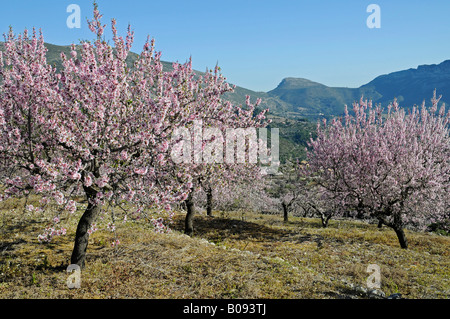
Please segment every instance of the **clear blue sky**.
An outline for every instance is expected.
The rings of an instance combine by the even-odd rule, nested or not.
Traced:
[[[159,0],[97,0],[100,10],[104,15],[104,23],[109,23],[112,17],[117,19],[119,32],[124,36],[129,22],[135,32],[135,44],[132,51],[139,53],[148,35],[155,38],[157,51],[162,51],[162,60],[184,62],[192,55],[194,68],[203,71],[208,67],[212,68],[218,63],[229,82],[257,91],[268,91],[276,87],[284,77],[302,77],[331,86],[357,87],[382,74],[415,67],[421,64],[435,64],[450,58],[450,0],[368,0],[290,0],[267,1],[263,0]],[[0,12],[0,33],[6,33],[10,24],[16,33],[23,32],[24,28],[42,28],[46,42],[62,45],[78,43],[80,39],[94,39],[86,24],[86,18],[92,18],[92,0],[22,0],[18,1],[2,1]],[[68,15],[66,9],[69,4],[78,4],[81,9],[82,24],[80,29],[69,29],[66,22]],[[369,29],[365,23],[369,14],[366,9],[371,2],[381,7],[381,29]]]

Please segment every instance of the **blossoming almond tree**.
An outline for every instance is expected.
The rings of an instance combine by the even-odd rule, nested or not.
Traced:
[[[272,178],[272,182],[269,191],[274,198],[279,202],[277,206],[281,207],[283,214],[283,218],[284,222],[289,222],[289,212],[298,206],[300,197],[304,188],[303,185],[304,184],[302,179],[298,177],[298,164],[290,161],[286,161],[280,168],[281,174]]]
[[[415,107],[408,113],[394,101],[388,108],[387,114],[383,114],[380,106],[372,107],[372,103],[362,100],[353,106],[355,117],[346,112],[345,119],[334,119],[331,124],[318,125],[318,137],[310,143],[311,151],[308,155],[308,165],[304,165],[306,175],[313,177],[316,182],[328,192],[335,203],[346,209],[374,217],[395,231],[402,248],[407,248],[408,244],[403,228],[408,224],[425,227],[430,223],[441,220],[448,214],[450,161],[450,145],[449,128],[450,112],[446,113],[444,104],[438,111],[439,100],[434,93],[431,108],[427,108],[424,103],[421,108]]]
[[[235,164],[235,167],[230,167],[219,175],[210,175],[208,179],[200,180],[200,187],[194,194],[193,200],[198,203],[205,206],[207,215],[213,217],[212,210],[215,208],[221,210],[231,210],[236,208],[250,210],[257,210],[261,211],[260,207],[266,203],[264,202],[267,185],[267,177],[261,174],[261,168],[257,165],[252,165],[240,166],[243,164]]]
[[[105,204],[118,205],[129,202],[139,213],[148,207],[170,210],[170,203],[185,200],[191,190],[189,170],[180,170],[170,159],[170,150],[173,144],[171,137],[176,127],[184,127],[204,114],[220,117],[234,107],[230,104],[222,102],[220,96],[231,88],[217,72],[207,72],[203,77],[195,77],[190,61],[184,64],[174,64],[171,72],[165,72],[160,61],[161,53],[155,52],[153,41],[148,40],[132,68],[128,68],[126,60],[133,42],[133,33],[129,28],[126,38],[118,36],[114,20],[112,20],[113,47],[102,39],[105,28],[101,23],[101,16],[95,4],[93,20],[88,21],[90,30],[97,36],[94,42],[83,41],[80,46],[73,45],[70,56],[61,55],[64,69],[59,73],[47,63],[43,36],[29,35],[26,29],[23,35],[14,36],[12,29],[6,37],[5,52],[0,54],[0,168],[4,190],[1,199],[32,193],[41,195],[43,204],[56,203],[62,211],[73,213],[77,208],[72,196],[81,192],[87,197],[88,205],[78,223],[71,263],[84,266],[90,230]],[[53,227],[42,238],[48,240],[66,230]],[[237,111],[230,120],[239,121],[242,116]]]
[[[189,132],[180,143],[179,153],[176,157],[184,158],[183,162],[178,164],[178,169],[189,173],[191,190],[185,202],[187,212],[185,220],[185,234],[193,235],[193,220],[195,213],[195,206],[198,192],[206,192],[208,215],[212,216],[212,207],[213,189],[219,188],[223,191],[231,191],[230,184],[246,184],[242,181],[256,181],[262,178],[260,165],[250,160],[251,155],[246,159],[238,160],[238,152],[233,152],[229,159],[223,159],[225,155],[227,148],[235,148],[237,143],[229,143],[228,134],[236,129],[242,133],[244,129],[251,128],[256,135],[256,129],[266,126],[270,121],[266,120],[265,113],[269,110],[264,110],[255,115],[255,109],[262,100],[258,100],[254,105],[250,101],[250,97],[247,97],[245,106],[233,106],[229,101],[221,100],[217,102],[224,105],[221,112],[212,116],[208,111],[199,115],[201,126],[194,125]],[[257,153],[260,142],[253,143],[249,140],[247,144],[243,139],[245,146],[241,149],[245,151],[243,156],[252,152]],[[184,148],[184,143],[192,144],[189,148]]]

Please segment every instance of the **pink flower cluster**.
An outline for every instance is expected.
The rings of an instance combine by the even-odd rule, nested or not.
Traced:
[[[165,223],[164,219],[161,217],[155,219],[154,218],[150,220],[154,227],[154,231],[158,233],[170,233],[171,231],[171,230]]]
[[[91,234],[97,231],[98,229],[97,225],[98,224],[95,223],[91,224],[90,228],[87,230],[88,234]]]
[[[38,241],[42,243],[46,243],[50,242],[53,238],[55,236],[65,235],[67,230],[66,229],[62,227],[58,229],[57,229],[53,227],[47,227],[44,231],[44,233],[39,235],[38,236]]]

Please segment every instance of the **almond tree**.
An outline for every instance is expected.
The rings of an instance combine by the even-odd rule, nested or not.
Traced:
[[[256,104],[249,103],[251,98],[247,96],[246,105],[242,107],[233,106],[229,101],[219,100],[224,107],[217,117],[205,112],[199,115],[201,125],[192,125],[180,143],[180,150],[176,152],[179,159],[178,169],[189,173],[192,181],[191,190],[185,202],[187,212],[185,220],[185,234],[193,235],[193,220],[195,213],[195,206],[198,192],[206,192],[206,204],[208,216],[212,216],[212,206],[213,194],[217,194],[216,188],[220,188],[221,197],[228,190],[234,189],[231,185],[239,185],[243,188],[250,181],[255,183],[262,178],[258,164],[244,158],[242,162],[237,161],[238,152],[234,152],[228,160],[224,159],[227,147],[235,147],[234,141],[228,145],[227,134],[230,130],[253,129],[256,134],[256,128],[263,127],[270,122],[266,120],[265,113],[269,110],[265,110],[254,116],[255,109],[261,101],[257,100]],[[250,148],[254,151],[258,152],[258,143],[249,142],[244,146],[245,154],[249,154]],[[185,148],[186,143],[189,147]]]
[[[294,207],[298,205],[298,201],[303,190],[303,184],[302,180],[298,178],[298,174],[297,165],[292,162],[287,161],[281,168],[281,174],[278,176],[274,176],[273,179],[274,189],[271,190],[276,192],[275,196],[279,198],[280,205],[282,209],[283,213],[283,218],[284,222],[289,222],[289,213]]]
[[[234,106],[222,102],[220,96],[231,88],[217,72],[208,72],[202,77],[195,76],[190,61],[184,64],[175,63],[171,72],[164,72],[160,58],[162,53],[154,51],[154,41],[148,40],[132,68],[127,67],[126,60],[133,42],[133,33],[129,27],[125,39],[117,34],[114,19],[111,25],[114,46],[110,46],[103,38],[105,26],[101,24],[101,16],[95,4],[93,20],[88,21],[90,30],[96,35],[94,42],[84,41],[78,46],[72,45],[70,56],[61,55],[64,67],[60,73],[47,63],[43,35],[29,35],[27,30],[16,37],[11,29],[6,37],[5,52],[0,54],[0,169],[3,173],[0,183],[6,187],[0,199],[35,193],[42,197],[40,209],[44,209],[46,203],[54,203],[60,207],[58,214],[75,212],[77,205],[72,195],[83,193],[89,203],[78,223],[71,263],[84,266],[90,228],[106,204],[133,206],[136,213],[144,213],[145,209],[170,210],[170,203],[184,201],[190,192],[192,179],[188,170],[182,170],[170,160],[170,151],[173,145],[172,134],[176,128],[186,126],[207,114],[211,117],[239,122],[244,116],[238,110],[230,118]],[[50,240],[52,236],[64,233],[66,229],[53,226],[42,236],[41,240]]]
[[[450,149],[449,126],[450,112],[446,113],[444,104],[438,109],[439,98],[434,94],[431,108],[427,108],[424,103],[421,108],[415,107],[408,113],[394,101],[388,108],[387,115],[383,113],[380,106],[372,107],[372,103],[363,100],[353,105],[355,115],[351,116],[347,111],[344,119],[335,119],[328,125],[325,120],[322,126],[318,122],[317,139],[310,141],[311,150],[308,155],[308,165],[304,166],[304,173],[308,176],[313,176],[315,181],[329,193],[328,197],[347,211],[357,211],[368,216],[377,218],[380,222],[392,228],[396,233],[402,248],[407,248],[408,244],[403,228],[409,224],[425,227],[430,223],[444,219],[449,209],[449,199]]]
[[[201,189],[195,193],[194,197],[197,203],[206,206],[206,210],[208,217],[213,215],[207,212],[215,208],[224,211],[236,209],[240,209],[250,211],[260,211],[264,210],[268,204],[266,191],[268,178],[261,175],[260,168],[255,165],[252,170],[249,166],[245,170],[241,168],[239,176],[237,176],[233,173],[229,174],[225,174],[218,179],[213,178],[207,181],[206,185],[203,185]]]

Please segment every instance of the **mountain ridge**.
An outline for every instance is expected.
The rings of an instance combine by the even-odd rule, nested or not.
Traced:
[[[442,95],[443,101],[450,102],[450,60],[445,60],[438,64],[432,64],[420,65],[416,68],[412,68],[381,75],[361,87],[362,88],[370,88],[375,90],[383,96],[373,102],[386,104],[393,100],[394,97],[398,99],[399,103],[408,108],[428,100],[432,97],[433,91],[436,89],[438,95]]]
[[[282,80],[276,89],[267,92],[272,96],[277,97],[286,102],[291,104],[292,108],[304,113],[308,118],[316,118],[322,116],[338,116],[343,114],[345,105],[349,105],[363,97],[371,100],[375,103],[386,106],[395,99],[406,109],[430,99],[435,89],[438,95],[442,95],[442,102],[450,103],[450,59],[437,64],[420,65],[416,68],[412,68],[381,75],[369,82],[357,88],[331,87],[305,79],[289,77]],[[309,114],[304,112],[309,110]]]

